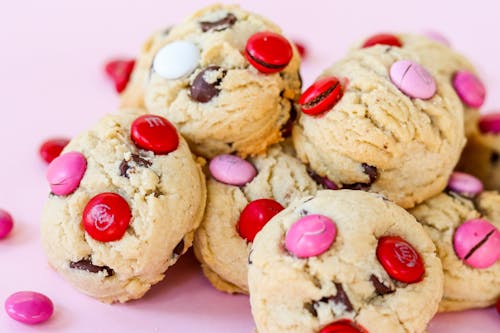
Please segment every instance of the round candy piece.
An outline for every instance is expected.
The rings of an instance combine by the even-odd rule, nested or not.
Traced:
[[[342,319],[344,320],[339,320],[328,325],[322,328],[319,333],[367,333],[367,331],[362,328],[358,325],[355,324],[351,321],[347,319]]]
[[[337,232],[335,223],[328,217],[321,215],[308,215],[301,218],[291,226],[286,235],[285,242],[285,246],[289,252],[300,258],[306,258],[320,255],[329,249],[336,237]]]
[[[109,62],[105,65],[105,71],[109,78],[114,82],[115,88],[118,93],[121,93],[126,87],[130,78],[132,72],[135,65],[135,59],[117,59]]]
[[[292,48],[288,40],[279,34],[271,32],[265,31],[263,32],[259,32],[251,36],[248,40],[245,49],[245,55],[250,64],[259,71],[266,74],[279,72],[285,68],[292,58],[293,54]]]
[[[52,316],[54,308],[51,300],[46,296],[38,292],[26,291],[22,291],[13,294],[6,299],[5,304],[5,309],[8,315],[15,320],[27,324],[37,324],[48,320]]]
[[[176,128],[166,119],[160,116],[148,114],[139,117],[132,123],[130,133],[131,131],[131,138],[135,144],[140,148],[154,152],[156,154],[166,154],[177,149],[179,143],[179,139]]]
[[[448,39],[440,33],[436,31],[426,31],[422,34],[430,39],[445,45],[449,47],[451,45]]]
[[[210,161],[209,168],[211,175],[218,181],[230,185],[241,186],[246,184],[251,181],[256,176],[257,172],[253,165],[249,162],[237,156],[227,154],[223,154],[215,157]]]
[[[450,177],[448,183],[448,189],[454,192],[467,197],[474,197],[479,194],[483,191],[483,185],[481,181],[477,178],[469,174],[455,171]]]
[[[10,214],[6,211],[0,208],[0,239],[2,239],[6,237],[11,231],[13,227],[13,220]]]
[[[47,163],[51,162],[57,157],[58,157],[64,148],[69,142],[71,140],[64,138],[53,138],[47,140],[43,142],[39,149],[39,154],[43,160]]]
[[[244,208],[240,215],[240,218],[237,226],[240,236],[250,242],[253,242],[256,235],[265,225],[269,220],[282,210],[285,208],[276,201],[271,199],[259,199],[251,202]]]
[[[67,195],[73,193],[78,187],[87,167],[87,161],[83,154],[79,152],[69,152],[61,155],[52,161],[48,167],[46,174],[46,178],[49,183],[52,193],[59,195]]]
[[[399,236],[387,236],[379,239],[376,254],[379,261],[391,278],[404,283],[415,283],[421,281],[425,272],[424,264],[420,255],[413,247],[413,246]]]
[[[391,80],[403,93],[412,98],[429,99],[433,97],[437,91],[435,80],[427,70],[419,64],[409,60],[401,60],[392,64],[390,71],[390,76]]]
[[[299,102],[303,113],[310,115],[316,115],[329,110],[339,101],[343,94],[342,86],[336,77],[326,77],[319,80],[312,84],[300,97]]]
[[[483,84],[479,78],[474,74],[470,72],[466,71],[457,71],[453,77],[453,85],[455,90],[462,101],[466,105],[473,108],[478,108],[482,106],[485,100],[486,90]]]
[[[397,36],[391,34],[387,34],[383,33],[384,34],[377,34],[370,37],[363,43],[362,48],[365,48],[370,47],[376,45],[385,45],[399,47],[403,46],[400,40]]]
[[[105,242],[120,240],[126,231],[131,219],[131,211],[127,201],[117,194],[108,192],[99,194],[93,197],[87,204],[83,211],[82,222],[85,230],[92,238],[98,241]]]
[[[453,243],[456,254],[461,259],[468,265],[475,268],[488,268],[497,262],[500,258],[500,233],[496,227],[487,220],[479,219],[473,219],[465,222],[459,226],[455,232]]]
[[[482,133],[499,134],[500,134],[500,112],[498,113],[492,113],[481,116],[479,120],[479,125],[478,123],[479,128]]]
[[[177,79],[189,74],[198,66],[200,55],[198,47],[191,42],[187,41],[175,41],[166,45],[158,51],[153,61],[153,70],[165,79]]]

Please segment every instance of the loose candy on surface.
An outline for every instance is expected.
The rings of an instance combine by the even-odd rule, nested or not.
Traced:
[[[481,181],[477,178],[469,174],[461,172],[457,171],[453,172],[448,181],[448,189],[454,192],[464,196],[470,197],[474,197],[479,194],[483,191],[483,185]]]
[[[365,48],[377,45],[385,45],[390,46],[401,47],[402,43],[398,37],[392,34],[383,33],[381,34],[377,34],[370,37],[366,39],[361,48]]]
[[[460,259],[464,261],[464,263],[474,268],[478,268],[480,269],[487,268],[495,264],[500,258],[500,232],[495,226],[488,221],[483,219],[473,219],[464,222],[459,226],[455,232],[453,240],[453,244],[455,252]]]
[[[177,149],[179,142],[179,137],[176,128],[165,118],[155,115],[147,114],[139,117],[132,123],[130,131],[132,141],[140,148],[153,152],[158,155],[167,154]]]
[[[241,237],[245,239],[249,242],[253,242],[256,235],[265,225],[266,223],[284,208],[281,204],[274,200],[270,199],[258,199],[249,203],[242,211],[237,226],[238,231]]]
[[[245,55],[250,64],[259,71],[266,74],[277,73],[284,69],[289,63],[293,55],[293,51],[289,41],[279,34],[273,33],[274,32],[263,31],[252,35],[248,40],[245,49]]]
[[[449,47],[451,46],[451,44],[447,38],[442,34],[436,31],[431,30],[423,32],[423,35],[435,41],[445,45]]]
[[[98,241],[105,242],[116,241],[121,239],[125,233],[131,221],[131,210],[126,200],[118,194],[109,192],[96,195],[88,202],[84,209],[82,216],[82,223],[86,232],[94,239]]]
[[[73,193],[78,187],[85,173],[87,166],[87,162],[85,156],[79,152],[68,152],[61,155],[52,161],[48,167],[46,174],[46,178],[49,183],[52,193],[59,195],[67,195]]]
[[[321,215],[308,215],[293,223],[286,234],[285,242],[285,246],[288,251],[299,258],[306,258],[320,255],[328,250],[336,238],[337,231],[335,223],[328,217]]]
[[[108,62],[105,66],[105,71],[108,76],[114,83],[115,88],[118,93],[121,93],[126,87],[129,81],[130,77],[135,65],[135,59],[117,59]]]
[[[12,231],[13,227],[14,224],[13,219],[9,212],[5,210],[0,208],[0,240],[7,237],[10,233]]]
[[[188,41],[175,41],[166,45],[158,51],[153,61],[153,70],[165,79],[177,79],[185,76],[189,74],[198,66],[200,58],[200,51],[196,45]]]
[[[377,259],[391,278],[404,283],[415,283],[421,281],[425,272],[423,261],[419,253],[415,250],[413,246],[399,236],[386,236],[379,239],[376,251]]]
[[[296,40],[293,41],[297,49],[302,60],[306,59],[308,55],[309,52],[304,43]]]
[[[343,94],[343,90],[339,80],[335,77],[325,77],[313,83],[300,97],[299,102],[303,113],[310,115],[317,115],[331,109],[339,101]]]
[[[39,154],[42,159],[47,163],[51,163],[54,159],[58,157],[64,148],[69,142],[70,140],[66,138],[52,138],[44,141],[39,148]]]
[[[5,304],[5,309],[8,315],[15,320],[27,324],[38,324],[47,321],[52,316],[54,309],[52,301],[46,296],[38,292],[26,291],[22,291],[13,294],[6,299]]]
[[[485,100],[486,94],[486,89],[484,85],[478,77],[474,74],[470,72],[461,70],[455,73],[452,80],[454,88],[460,98],[464,104],[470,107],[474,108],[478,108],[482,106]]]
[[[341,319],[326,326],[321,329],[319,333],[368,333],[367,331],[358,325],[347,319]]]
[[[500,112],[494,112],[496,113],[491,113],[483,115],[480,118],[478,124],[480,131],[485,134],[500,134]]]
[[[400,89],[403,93],[412,98],[429,99],[433,97],[437,90],[435,81],[431,74],[423,67],[418,63],[408,60],[401,60],[392,64],[390,71],[390,78],[394,85]]]
[[[226,154],[219,155],[212,159],[209,164],[209,170],[213,178],[220,182],[230,185],[240,186],[244,185],[253,180],[253,178],[257,175],[257,171],[251,163],[237,156]]]

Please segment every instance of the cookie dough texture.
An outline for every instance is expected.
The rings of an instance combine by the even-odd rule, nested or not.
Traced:
[[[343,190],[333,191],[325,190],[317,192],[316,196],[297,200],[271,220],[256,237],[250,257],[249,282],[252,311],[259,333],[283,332],[298,333],[317,333],[323,327],[339,319],[351,319],[372,333],[393,332],[424,332],[427,324],[435,313],[442,295],[443,274],[441,264],[435,253],[435,247],[422,228],[408,212],[378,195],[361,191]],[[298,259],[287,252],[284,247],[285,234],[292,224],[305,214],[319,214],[327,216],[337,224],[337,234],[335,242],[326,252],[316,257]],[[391,279],[375,257],[379,237],[397,235],[407,240],[420,254],[425,264],[425,274],[422,282],[406,285]],[[372,275],[395,292],[382,296],[378,294],[371,280]],[[352,311],[347,305],[327,300],[343,291],[351,304]]]
[[[207,183],[208,187],[207,206],[205,217],[195,234],[194,249],[197,257],[201,263],[205,275],[216,288],[222,291],[232,293],[248,293],[247,272],[247,264],[250,244],[238,234],[237,225],[241,211],[253,200],[264,198],[272,198],[286,207],[292,200],[314,194],[319,186],[312,180],[303,164],[294,157],[283,152],[290,149],[276,144],[264,155],[249,159],[258,171],[257,176],[247,185],[240,187],[223,184],[210,177]]]
[[[151,152],[140,150],[130,141],[129,127],[138,114],[136,110],[127,110],[115,115],[108,115],[98,122],[96,126],[74,138],[63,151],[79,151],[87,158],[87,168],[79,187],[72,194],[65,196],[50,195],[43,211],[41,231],[42,242],[51,266],[75,287],[86,294],[107,303],[125,301],[142,297],[152,285],[162,280],[166,271],[192,244],[195,229],[199,224],[203,214],[206,197],[205,181],[200,167],[194,159],[185,141],[181,137],[178,149],[166,155],[155,155]],[[81,223],[82,213],[88,201],[94,196],[104,192],[118,193],[128,202],[132,213],[131,223],[122,239],[111,242],[100,242],[93,239],[85,232]],[[113,272],[112,276],[104,269],[95,274],[83,269],[70,268],[70,263],[77,262],[83,259],[90,260],[93,265],[110,268]],[[136,162],[138,158],[150,162],[149,166]],[[122,163],[126,163],[128,170],[124,173]]]
[[[495,304],[500,295],[500,261],[487,269],[478,269],[468,266],[456,256],[453,245],[454,231],[464,222],[471,219],[484,218],[500,229],[500,195],[496,192],[482,192],[474,201],[450,192],[441,194],[423,203],[410,211],[423,226],[436,245],[439,257],[442,261],[445,279],[444,286],[444,295],[439,307],[440,311],[453,311],[485,307]]]
[[[382,46],[375,46],[355,51],[326,70],[320,77],[336,76],[343,82],[344,95],[332,109],[319,116],[310,116],[301,113],[293,131],[293,139],[299,157],[321,176],[326,176],[340,186],[359,183],[369,185],[371,191],[380,193],[405,208],[409,208],[440,192],[445,188],[449,176],[457,162],[465,142],[463,127],[463,108],[451,85],[437,76],[433,69],[428,69],[436,79],[437,89],[435,96],[428,100],[412,99],[401,92],[389,79],[389,69],[394,62],[405,59],[418,60],[411,53],[398,48]],[[364,165],[376,168],[378,176],[372,183]]]
[[[482,181],[486,189],[500,191],[500,135],[490,134],[483,134],[478,130],[468,138],[467,144],[463,152],[460,160],[457,169],[474,175]]]
[[[282,32],[277,26],[262,17],[242,10],[237,6],[214,5],[201,10],[167,32],[158,32],[146,42],[139,57],[130,82],[122,98],[122,104],[126,106],[145,105],[150,112],[163,115],[175,124],[186,139],[195,153],[210,158],[222,153],[236,153],[242,157],[263,153],[268,146],[281,140],[281,130],[289,119],[293,103],[299,98],[301,90],[301,81],[299,73],[300,58],[296,49],[293,45],[293,57],[289,64],[283,71],[273,74],[264,74],[259,72],[248,63],[243,54],[247,39],[256,32],[263,31]],[[151,64],[158,50],[169,43],[180,40],[190,41],[200,48],[201,55],[198,67],[191,73],[184,77],[174,80],[166,80],[152,70]],[[219,94],[206,103],[197,102],[190,97],[190,87],[196,77],[201,71],[210,66],[220,66],[218,90]],[[200,22],[214,22],[226,17],[229,13],[236,17],[234,24],[222,30],[213,29],[203,33]]]

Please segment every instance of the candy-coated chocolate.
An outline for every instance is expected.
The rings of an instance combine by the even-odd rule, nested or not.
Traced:
[[[455,90],[462,101],[466,105],[473,108],[478,108],[482,106],[484,102],[486,94],[486,90],[485,87],[479,78],[474,74],[470,72],[466,71],[457,71],[453,77],[453,85]]]
[[[49,165],[46,174],[46,178],[49,183],[52,193],[59,195],[67,195],[73,193],[78,187],[87,167],[87,162],[85,156],[79,152],[67,152],[54,159]]]
[[[316,115],[329,110],[339,101],[343,94],[342,86],[339,80],[335,77],[325,77],[312,84],[300,97],[299,102],[303,113],[310,115]]]
[[[31,291],[22,291],[13,294],[6,299],[5,304],[5,309],[8,315],[15,320],[27,324],[38,324],[47,321],[52,316],[54,309],[52,301],[46,296],[40,293]]]
[[[131,210],[126,200],[116,193],[111,193],[107,192],[96,195],[88,202],[84,209],[82,217],[82,221],[85,231],[94,239],[98,241],[105,242],[120,240],[125,233],[129,225],[131,218]]]
[[[225,154],[217,156],[210,161],[209,168],[211,174],[213,178],[220,182],[231,185],[240,186],[244,185],[252,180],[256,176],[257,172],[253,165],[249,162],[239,157],[232,155]]]
[[[135,59],[117,59],[109,62],[105,65],[105,71],[109,78],[114,82],[115,88],[118,93],[121,93],[126,87],[130,78],[132,72],[135,65]]]
[[[401,47],[402,45],[401,41],[400,40],[397,36],[390,34],[383,33],[381,34],[377,34],[372,36],[365,40],[364,44],[363,42],[362,48],[365,48],[370,47],[376,45],[386,45],[390,46]]]
[[[179,142],[179,137],[176,128],[166,119],[160,116],[148,114],[139,117],[132,123],[130,133],[131,131],[131,138],[135,144],[140,148],[154,152],[156,154],[167,154],[177,149]]]
[[[483,185],[481,181],[477,178],[469,174],[461,172],[455,171],[450,177],[448,183],[448,189],[454,192],[464,196],[470,197],[474,197],[479,194],[483,191]]]
[[[249,242],[253,242],[256,235],[265,225],[269,220],[282,210],[285,208],[276,201],[271,199],[259,199],[251,202],[245,207],[241,213],[237,226],[238,231],[241,237],[245,239]]]
[[[259,71],[266,74],[279,72],[285,68],[292,58],[293,54],[292,48],[288,40],[281,35],[272,32],[264,31],[252,35],[248,40],[245,49],[245,56],[249,63]]]
[[[413,247],[410,243],[398,236],[386,236],[379,239],[376,251],[377,259],[391,278],[404,283],[415,283],[421,281],[425,272],[424,264],[420,255]]]
[[[307,57],[308,53],[308,51],[304,43],[298,41],[294,41],[294,43],[300,55],[302,60],[303,60]]]
[[[8,236],[11,231],[13,227],[13,220],[11,215],[6,211],[0,208],[0,240]]]
[[[175,41],[166,45],[158,51],[153,61],[153,70],[165,79],[177,79],[189,74],[198,66],[200,58],[200,51],[196,45],[188,41]]]
[[[39,154],[42,159],[47,163],[51,162],[58,157],[64,148],[69,142],[71,140],[64,138],[52,138],[47,140],[42,143],[39,149]]]
[[[431,74],[423,67],[419,64],[409,60],[401,60],[392,64],[390,71],[390,76],[392,83],[405,94],[411,98],[428,99],[432,98],[435,94],[437,89],[435,81]]]
[[[481,132],[487,134],[485,133],[494,134],[500,134],[500,112],[496,113],[491,113],[483,115],[480,117],[478,125]]]
[[[453,242],[455,252],[459,258],[463,260],[468,265],[475,268],[488,268],[497,262],[500,258],[500,231],[492,224],[489,221],[481,219],[473,219],[465,222],[460,225],[455,232]]]
[[[322,328],[319,333],[367,333],[367,331],[360,326],[347,319],[343,319],[332,323]]]
[[[447,38],[443,35],[440,33],[436,31],[433,31],[429,30],[431,31],[426,31],[422,34],[427,37],[429,37],[428,38],[445,45],[449,47],[451,46],[451,44]]]
[[[335,223],[329,218],[324,215],[308,215],[293,223],[286,234],[285,242],[285,246],[289,252],[299,258],[306,258],[320,255],[329,249],[336,237],[337,231]]]
[[[499,297],[496,304],[496,309],[499,315],[500,315],[500,297]]]

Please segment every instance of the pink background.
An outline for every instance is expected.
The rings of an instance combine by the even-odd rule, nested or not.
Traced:
[[[37,148],[42,140],[55,135],[72,136],[94,123],[98,117],[115,110],[119,98],[101,71],[106,59],[116,56],[135,56],[141,44],[152,31],[175,23],[210,1],[117,1],[92,0],[79,1],[40,1],[3,1],[0,7],[0,43],[2,51],[0,66],[1,125],[0,136],[0,206],[10,211],[16,220],[15,230],[8,239],[0,241],[0,304],[12,293],[21,290],[35,290],[45,293],[54,301],[56,308],[55,316],[47,323],[34,327],[25,326],[12,320],[0,308],[0,332],[208,332],[232,332],[251,333],[253,326],[247,297],[226,295],[215,291],[201,275],[192,257],[186,257],[168,273],[167,278],[148,293],[144,299],[124,305],[104,305],[75,291],[48,267],[39,242],[39,215],[48,191],[44,178],[45,165],[38,159]],[[303,74],[306,86],[325,67],[343,55],[353,42],[375,32],[388,31],[420,32],[429,29],[438,30],[448,36],[454,46],[476,63],[489,89],[485,110],[500,108],[500,54],[498,43],[500,8],[497,1],[387,1],[266,1],[240,1],[245,8],[263,14],[278,23],[289,36],[304,41],[309,46],[310,56],[304,63]],[[430,333],[500,332],[500,318],[493,309],[455,314],[440,315],[430,324]]]

